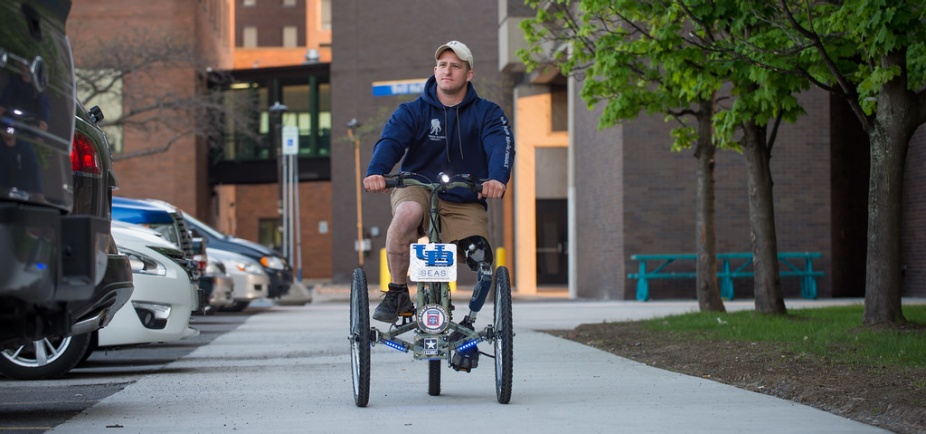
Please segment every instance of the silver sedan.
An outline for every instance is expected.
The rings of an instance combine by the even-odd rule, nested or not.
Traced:
[[[234,302],[231,306],[220,310],[237,312],[243,310],[254,300],[268,297],[270,284],[270,277],[263,271],[263,267],[253,259],[236,253],[207,247],[207,256],[222,262],[225,267],[226,274],[234,280]]]

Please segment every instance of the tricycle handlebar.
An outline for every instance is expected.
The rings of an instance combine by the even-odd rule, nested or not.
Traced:
[[[423,187],[431,191],[446,191],[455,188],[465,188],[471,191],[478,193],[482,192],[482,183],[486,180],[481,180],[469,174],[453,175],[448,175],[441,172],[438,176],[438,181],[432,181],[423,175],[411,172],[399,172],[397,173],[383,175],[385,179],[387,188],[403,188],[409,186],[418,186]]]

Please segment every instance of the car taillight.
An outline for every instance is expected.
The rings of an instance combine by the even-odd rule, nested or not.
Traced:
[[[198,264],[198,268],[200,272],[204,272],[207,267],[208,258],[206,254],[194,254],[193,257],[193,261],[197,263]]]
[[[95,145],[87,136],[79,132],[74,133],[71,155],[72,170],[76,172],[80,172],[98,174],[102,173],[100,158]]]

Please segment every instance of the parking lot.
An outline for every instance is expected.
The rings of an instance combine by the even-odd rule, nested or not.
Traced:
[[[256,308],[240,313],[224,313],[220,315],[194,316],[190,324],[200,331],[199,335],[174,342],[124,348],[119,350],[94,352],[85,363],[74,369],[61,380],[17,381],[0,377],[0,432],[39,433],[49,430],[103,399],[121,390],[129,384],[163,369],[167,364],[185,356],[219,336],[238,327],[251,316],[260,314],[264,309]]]
[[[227,314],[195,319],[201,335],[169,344],[92,355],[87,367],[75,368],[65,379],[30,382],[0,381],[0,429],[26,432],[100,433],[104,431],[153,433],[184,432],[406,432],[441,427],[455,431],[466,430],[453,425],[463,423],[491,432],[551,432],[569,428],[592,432],[679,432],[742,432],[873,433],[885,431],[787,401],[649,367],[546,334],[536,330],[572,327],[579,323],[643,318],[696,309],[695,301],[646,303],[620,302],[515,301],[515,379],[511,403],[503,406],[495,401],[493,367],[489,358],[469,375],[444,369],[441,397],[427,395],[427,368],[407,355],[381,346],[374,346],[370,404],[366,409],[353,406],[347,339],[348,309],[344,300],[319,298],[310,305],[249,308],[240,314]],[[728,309],[750,309],[750,301],[729,302]]]

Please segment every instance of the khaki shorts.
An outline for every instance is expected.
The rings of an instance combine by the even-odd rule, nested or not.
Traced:
[[[458,203],[440,200],[439,214],[440,218],[441,238],[442,242],[447,243],[459,241],[468,237],[477,235],[489,240],[488,231],[488,215],[482,203]],[[391,194],[391,200],[393,215],[398,204],[407,201],[418,202],[424,211],[424,216],[419,229],[419,236],[425,236],[429,227],[429,213],[430,207],[428,191],[421,187],[395,188]]]

